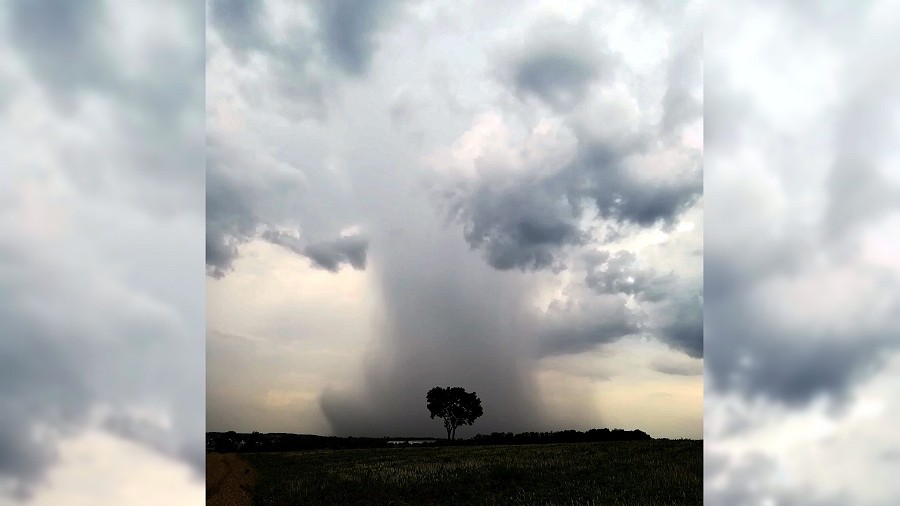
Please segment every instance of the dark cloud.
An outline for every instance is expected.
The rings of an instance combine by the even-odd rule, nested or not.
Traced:
[[[579,302],[560,303],[553,302],[541,322],[534,324],[540,329],[538,340],[541,355],[548,355],[583,352],[603,344],[609,344],[629,335],[640,335],[652,337],[676,350],[683,352],[693,358],[703,358],[703,306],[702,299],[688,282],[671,277],[666,278],[666,290],[660,290],[652,302],[648,300],[635,290],[634,284],[624,283],[622,278],[613,275],[605,279],[612,284],[602,286],[604,290],[592,297],[582,297]],[[645,303],[637,309],[628,308],[625,295],[635,295]],[[622,280],[623,286],[615,286]],[[631,255],[622,255],[625,259]]]
[[[402,2],[398,0],[331,1],[313,0],[283,14],[288,25],[286,37],[278,38],[273,37],[271,14],[263,0],[212,0],[210,4],[209,24],[241,65],[249,65],[249,55],[254,54],[266,61],[266,88],[262,94],[250,92],[244,94],[247,100],[257,103],[261,102],[283,114],[288,113],[298,120],[313,118],[324,122],[332,91],[339,86],[341,74],[359,77],[365,75],[376,50],[378,33],[396,17]],[[305,17],[299,10],[313,16],[311,25]]]
[[[369,239],[358,235],[349,235],[341,236],[333,240],[315,243],[304,246],[298,238],[287,234],[268,231],[260,235],[263,239],[285,247],[293,252],[304,256],[310,259],[314,267],[332,272],[338,272],[343,264],[348,264],[357,270],[364,270],[366,266],[366,259]]]
[[[238,246],[252,240],[261,239],[283,246],[297,254],[310,258],[316,267],[336,272],[344,262],[357,269],[365,269],[367,239],[355,235],[322,241],[314,240],[320,236],[337,235],[331,230],[338,226],[337,220],[352,214],[352,208],[345,205],[346,214],[330,213],[327,219],[317,219],[318,213],[316,207],[325,203],[318,198],[329,193],[320,192],[318,197],[308,190],[310,178],[309,171],[304,171],[269,157],[261,156],[251,157],[245,153],[250,150],[224,144],[216,133],[209,137],[207,168],[206,216],[206,257],[207,275],[220,279],[232,269],[232,264],[239,254]],[[301,240],[293,235],[279,232],[279,228],[298,229],[302,225],[311,232]],[[337,184],[332,178],[314,180],[321,188]]]
[[[246,100],[257,107],[269,108],[300,122],[313,118],[325,123],[330,91],[338,88],[341,78],[333,69],[355,76],[364,75],[377,48],[376,36],[399,12],[401,2],[392,0],[367,0],[362,2],[314,1],[305,4],[306,11],[314,17],[311,27],[290,17],[301,15],[294,11],[287,12],[288,36],[277,39],[273,36],[271,14],[263,1],[214,0],[210,4],[210,24],[240,65],[249,66],[248,54],[253,53],[266,61],[265,70],[259,77],[266,83],[261,89],[255,81],[238,87]],[[230,270],[240,244],[259,237],[262,231],[287,228],[295,231],[302,222],[306,238],[313,243],[307,255],[321,268],[333,271],[344,260],[355,267],[365,262],[359,244],[330,244],[321,240],[336,235],[337,221],[352,215],[352,211],[329,213],[324,208],[352,209],[352,204],[339,201],[344,192],[338,189],[341,183],[336,175],[310,167],[285,167],[283,160],[294,158],[283,153],[268,153],[260,157],[254,145],[229,145],[230,134],[213,129],[210,133],[207,166],[207,274],[213,277],[222,277]],[[325,164],[324,159],[314,156],[322,151],[319,146],[298,149],[306,165]],[[315,194],[305,191],[308,186],[323,189]]]
[[[451,205],[457,219],[463,224],[467,239],[473,247],[481,249],[490,263],[499,269],[559,267],[555,261],[561,246],[584,244],[584,238],[579,232],[579,222],[586,216],[598,216],[606,228],[608,239],[628,228],[671,227],[681,213],[697,203],[703,189],[701,153],[697,150],[654,141],[663,131],[694,117],[676,111],[663,127],[650,124],[644,118],[635,125],[616,98],[600,100],[601,104],[589,104],[564,116],[566,128],[575,134],[577,142],[571,161],[553,171],[535,162],[539,167],[522,167],[524,175],[513,176],[496,190],[492,181],[477,183],[464,192],[452,192]],[[692,43],[685,45],[673,63],[670,78],[673,89],[689,90],[694,83],[692,69],[701,46]],[[547,66],[528,67],[533,74],[545,73],[549,83],[560,74]],[[603,118],[601,128],[597,127],[598,116],[584,112],[594,107]],[[542,54],[540,50],[528,46],[525,54]],[[660,163],[667,163],[665,173],[654,167]],[[669,97],[670,106],[675,107],[678,97]],[[543,82],[532,76],[528,82]],[[574,49],[569,53],[576,55],[581,53]],[[547,43],[539,38],[535,44]]]
[[[692,290],[683,288],[679,291],[674,291],[658,310],[657,318],[663,321],[654,330],[654,335],[661,341],[676,349],[683,351],[690,357],[699,358],[703,357],[704,339],[703,296]]]
[[[611,56],[606,53],[604,46],[586,26],[567,23],[557,19],[546,19],[531,28],[525,39],[529,42],[523,47],[510,50],[502,56],[505,61],[501,62],[501,79],[508,82],[521,97],[535,96],[557,110],[566,111],[576,106],[585,99],[592,84],[596,81],[612,74],[614,62]]]
[[[697,152],[691,154],[684,166],[673,168],[665,178],[643,178],[641,172],[647,169],[626,165],[629,153],[618,153],[601,144],[589,144],[584,147],[581,155],[569,172],[569,193],[589,198],[602,218],[648,227],[658,224],[672,224],[680,213],[696,203],[703,191],[701,154]]]
[[[349,263],[354,269],[361,270],[366,267],[366,254],[368,246],[368,239],[355,236],[347,236],[331,241],[309,245],[303,251],[304,255],[311,259],[315,266],[334,272],[338,271],[342,263]]]
[[[497,269],[540,269],[554,266],[554,261],[562,246],[585,244],[585,234],[579,230],[579,222],[586,213],[595,212],[606,221],[612,235],[626,227],[671,226],[681,213],[697,202],[702,192],[702,181],[699,156],[691,158],[684,177],[671,180],[644,180],[634,167],[629,167],[626,155],[616,155],[597,146],[585,148],[575,162],[548,176],[523,178],[494,190],[487,181],[467,194],[452,196],[455,218],[463,224],[465,237],[471,245],[484,251],[486,260]]]
[[[263,77],[266,83],[262,88],[256,78],[244,82],[238,81],[240,97],[258,107],[268,107],[289,115],[297,121],[312,119],[322,121],[326,120],[328,95],[327,90],[335,86],[335,81],[328,73],[328,63],[322,55],[320,36],[315,28],[296,23],[290,26],[287,38],[276,40],[271,35],[271,23],[264,1],[216,0],[210,2],[209,28],[213,28],[238,65],[246,66],[258,78]],[[255,56],[257,61],[265,61],[265,70],[261,71],[251,65],[250,56]],[[207,59],[217,56],[218,52],[213,45],[207,53]]]
[[[222,278],[231,268],[231,264],[238,254],[238,245],[246,241],[256,233],[259,218],[253,209],[250,192],[243,188],[227,173],[219,169],[219,162],[213,155],[207,163],[206,208],[206,258],[207,274],[216,278]]]
[[[556,199],[542,186],[532,185],[510,190],[496,190],[486,185],[475,191],[468,201],[460,206],[457,218],[464,222],[464,237],[472,247],[483,250],[487,262],[493,267],[503,270],[518,268],[522,270],[553,267],[555,251],[562,246],[580,244],[584,240],[575,223],[576,217],[571,207],[566,202]]]
[[[368,69],[372,56],[376,49],[375,36],[381,25],[388,16],[391,7],[400,2],[396,0],[364,0],[360,1],[346,0],[320,0],[318,7],[324,42],[330,57],[336,64],[350,74],[361,75]]]
[[[353,207],[348,198],[335,197],[341,181],[326,172],[302,169],[269,155],[259,155],[250,147],[226,143],[224,133],[212,132],[208,140],[206,207],[207,223],[206,236],[207,274],[218,279],[229,271],[241,244],[256,239],[263,239],[284,246],[298,254],[311,258],[316,265],[327,270],[336,270],[340,263],[346,262],[357,268],[365,268],[365,246],[359,238],[342,238],[335,240],[319,240],[323,237],[335,237],[337,229],[347,227],[341,221],[354,215]],[[302,244],[294,237],[276,231],[280,229],[297,230],[301,228],[305,231]],[[344,212],[326,211],[324,207],[341,207]],[[324,188],[329,191],[311,192],[310,187]]]
[[[515,75],[516,86],[522,91],[533,93],[552,105],[559,108],[568,108],[574,106],[583,99],[587,92],[587,87],[593,78],[597,76],[598,70],[593,63],[583,58],[583,53],[574,53],[567,51],[553,52],[549,51],[543,54],[530,54],[518,63]]]
[[[554,302],[549,309],[542,323],[544,327],[539,336],[539,355],[544,356],[583,352],[592,349],[598,345],[611,343],[627,336],[639,333],[643,327],[641,319],[625,305],[625,298],[621,296],[605,296],[600,298],[578,304],[573,307]]]
[[[575,268],[570,263],[573,253],[655,229],[671,232],[683,213],[697,205],[703,192],[702,152],[684,145],[670,133],[699,115],[699,58],[702,38],[698,27],[680,20],[674,53],[661,71],[668,87],[661,104],[664,113],[660,124],[645,110],[634,111],[629,97],[613,94],[598,98],[594,92],[614,78],[627,85],[631,69],[610,52],[587,27],[587,19],[571,25],[551,18],[531,27],[520,46],[499,50],[495,62],[500,81],[519,97],[536,96],[560,114],[564,128],[574,135],[574,149],[558,163],[551,159],[529,160],[499,183],[490,176],[439,189],[436,193],[449,206],[451,217],[462,225],[464,238],[493,267],[500,270],[561,270]],[[594,292],[582,294],[603,309],[595,313],[578,307],[558,308],[540,325],[539,355],[576,353],[638,333],[648,334],[692,357],[703,357],[702,299],[698,288],[672,274],[640,268],[635,252],[622,252],[581,255],[586,264],[585,283]],[[625,306],[623,295],[632,295],[642,308],[638,312]],[[477,161],[489,170],[490,160]],[[510,150],[526,149],[513,143]]]

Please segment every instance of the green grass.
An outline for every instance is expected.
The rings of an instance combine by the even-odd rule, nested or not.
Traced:
[[[659,505],[702,504],[702,441],[644,441],[505,446],[423,447],[242,454],[258,472],[258,481],[252,492],[254,506],[317,504],[365,505],[370,504],[414,505],[424,504],[445,505]]]

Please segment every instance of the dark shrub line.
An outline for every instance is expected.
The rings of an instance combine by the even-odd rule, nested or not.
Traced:
[[[250,434],[231,432],[207,432],[207,451],[224,452],[275,452],[326,449],[354,449],[405,446],[387,443],[393,439],[404,439],[413,440],[418,438],[396,438],[344,437],[281,433],[262,434],[256,431]],[[525,432],[515,434],[511,432],[495,432],[486,435],[479,434],[469,439],[461,439],[453,441],[439,440],[423,443],[415,446],[451,446],[496,445],[575,443],[613,441],[629,441],[652,440],[652,437],[640,430],[607,429],[607,428],[584,431],[571,430],[542,432]]]

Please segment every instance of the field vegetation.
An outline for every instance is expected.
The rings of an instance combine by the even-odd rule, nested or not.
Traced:
[[[702,504],[702,440],[646,440],[532,445],[438,446],[383,448],[309,450],[293,452],[242,453],[241,457],[253,467],[258,478],[250,493],[254,506],[317,504],[372,505],[378,504],[407,505],[431,504],[436,505],[675,505]]]

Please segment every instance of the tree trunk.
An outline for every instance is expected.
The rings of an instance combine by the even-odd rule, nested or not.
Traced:
[[[448,441],[451,440],[451,430],[448,426],[447,428],[447,437]]]
[[[455,434],[456,428],[454,425],[452,432],[452,439],[455,440]]]

